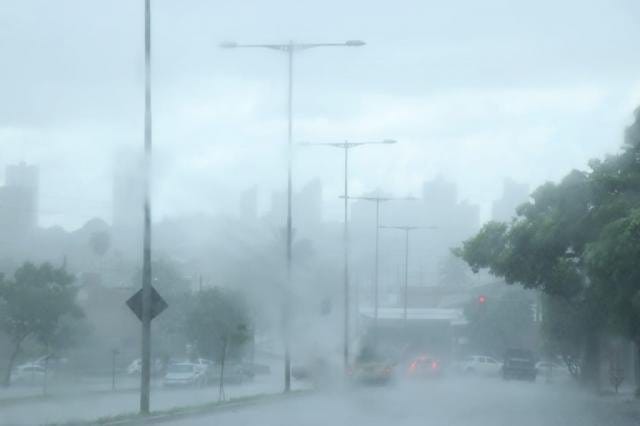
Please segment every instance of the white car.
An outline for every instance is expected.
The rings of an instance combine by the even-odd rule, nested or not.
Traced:
[[[207,384],[206,368],[204,368],[200,365],[193,363],[176,363],[170,365],[164,378],[163,385],[166,386],[203,386]]]
[[[499,376],[503,364],[492,357],[481,355],[473,355],[465,358],[462,361],[459,365],[461,371],[466,374],[475,374],[485,376]]]
[[[135,359],[135,360],[131,362],[127,369],[127,374],[131,375],[138,374],[141,372],[141,359]]]
[[[14,383],[19,384],[38,385],[44,383],[45,375],[50,378],[51,374],[51,370],[46,370],[43,366],[33,363],[29,363],[18,366],[11,374],[11,382]]]

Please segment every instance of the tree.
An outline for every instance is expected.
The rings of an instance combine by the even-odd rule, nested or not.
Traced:
[[[224,400],[224,375],[225,361],[229,355],[239,358],[243,344],[250,338],[251,331],[249,312],[242,296],[239,292],[217,287],[198,292],[191,310],[188,312],[185,325],[187,334],[194,343],[199,353],[218,362],[220,366],[220,398]]]
[[[502,277],[509,283],[519,283],[526,287],[539,289],[556,300],[550,298],[544,326],[546,337],[556,341],[551,345],[572,353],[579,353],[574,345],[581,346],[584,354],[583,377],[597,380],[597,367],[599,363],[599,334],[606,330],[626,335],[640,345],[640,201],[640,109],[635,112],[635,122],[628,128],[621,153],[599,160],[591,160],[588,171],[572,171],[558,184],[546,183],[533,192],[532,201],[519,206],[516,219],[510,223],[489,223],[473,238],[465,242],[456,252],[474,269],[487,268],[494,274]]]
[[[47,263],[37,266],[31,263],[26,263],[16,270],[12,279],[6,279],[0,276],[0,327],[9,337],[13,347],[4,376],[4,386],[9,386],[13,365],[26,339],[31,338],[42,344],[49,346],[53,343],[62,342],[62,338],[59,334],[64,319],[69,317],[77,319],[83,315],[81,309],[76,303],[76,288],[72,286],[75,278],[63,268],[53,266]]]
[[[111,244],[111,239],[109,233],[105,231],[98,231],[92,233],[89,238],[89,244],[94,254],[101,257],[104,256],[109,249]]]

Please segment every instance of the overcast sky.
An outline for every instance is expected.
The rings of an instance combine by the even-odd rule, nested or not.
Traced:
[[[295,60],[295,141],[321,141],[398,139],[397,146],[363,147],[353,151],[351,180],[354,193],[380,188],[396,193],[418,193],[423,181],[442,175],[458,183],[461,198],[481,205],[486,219],[491,200],[499,196],[504,176],[535,186],[547,180],[556,180],[573,168],[584,168],[589,158],[616,152],[640,98],[640,57],[636,52],[640,33],[640,8],[632,0],[450,1],[281,1],[153,0],[154,205],[156,218],[195,212],[236,212],[238,193],[256,183],[265,201],[271,191],[285,186],[286,66],[284,54],[265,50],[222,50],[217,47],[221,41],[256,42],[333,42],[360,38],[368,43],[362,48],[325,48],[300,53]],[[41,224],[75,228],[96,214],[111,219],[112,172],[124,157],[141,151],[143,144],[143,0],[0,0],[0,167],[23,160],[41,166]],[[295,187],[317,177],[324,180],[328,218],[338,217],[342,175],[340,150],[305,148],[296,151]]]

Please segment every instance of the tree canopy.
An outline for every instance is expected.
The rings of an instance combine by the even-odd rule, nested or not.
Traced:
[[[487,267],[492,274],[504,278],[507,283],[518,283],[527,288],[538,289],[551,296],[554,302],[547,304],[545,330],[558,341],[568,338],[567,330],[571,330],[572,336],[587,335],[605,328],[622,333],[640,343],[640,220],[640,110],[636,110],[634,123],[627,129],[621,152],[601,160],[592,160],[587,171],[573,170],[558,183],[546,183],[535,190],[528,201],[518,208],[514,219],[508,223],[490,222],[455,251],[476,271]]]
[[[191,309],[187,314],[186,323],[186,334],[195,345],[201,355],[220,362],[224,360],[227,349],[235,351],[240,350],[242,345],[250,336],[251,324],[248,308],[242,296],[239,292],[218,287],[205,289],[197,293]]]
[[[31,263],[26,263],[16,270],[12,278],[0,277],[0,329],[6,333],[14,346],[5,375],[5,385],[9,384],[11,369],[24,341],[30,338],[50,348],[69,343],[70,336],[62,334],[61,329],[68,329],[66,319],[82,317],[82,312],[76,303],[76,288],[72,285],[75,279],[62,267],[55,267],[47,263],[37,266]]]

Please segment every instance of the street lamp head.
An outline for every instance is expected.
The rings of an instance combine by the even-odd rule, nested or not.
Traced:
[[[364,46],[366,43],[364,41],[358,40],[349,40],[345,42],[345,45],[351,47],[357,47]]]
[[[382,141],[382,143],[387,144],[396,144],[397,142],[396,140],[390,139],[386,139]]]
[[[238,47],[238,43],[236,42],[231,41],[228,41],[220,43],[220,47],[223,48],[234,48]]]

